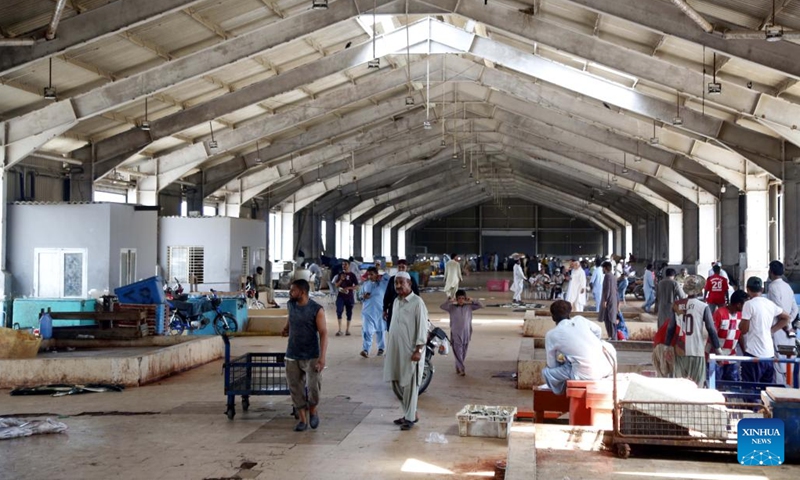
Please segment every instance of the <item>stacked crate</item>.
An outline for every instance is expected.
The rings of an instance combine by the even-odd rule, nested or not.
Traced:
[[[167,330],[167,325],[169,317],[169,306],[166,304],[151,305],[143,304],[118,304],[114,306],[120,310],[136,310],[145,312],[148,335],[163,335]],[[125,322],[120,322],[123,327]]]

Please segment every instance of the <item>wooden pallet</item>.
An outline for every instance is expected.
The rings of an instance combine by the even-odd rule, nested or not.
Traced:
[[[157,318],[158,309],[159,305],[135,304],[115,304],[113,307],[119,311],[140,311],[144,312],[149,335],[156,335],[156,326],[159,321],[163,327],[161,332],[165,332],[169,329],[167,327],[170,316],[169,304],[164,306],[164,314],[163,318]]]
[[[54,324],[52,337],[60,339],[70,339],[88,337],[99,339],[138,338],[149,335],[145,312],[141,310],[129,310],[125,311],[105,312],[49,312]],[[54,326],[56,322],[67,320],[90,320],[95,321],[96,325],[61,327]]]

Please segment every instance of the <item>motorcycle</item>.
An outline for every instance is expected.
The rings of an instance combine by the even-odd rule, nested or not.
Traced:
[[[169,324],[170,335],[180,335],[187,331],[199,330],[212,323],[212,319],[205,315],[208,312],[216,312],[213,322],[213,327],[216,334],[221,335],[236,332],[238,328],[238,322],[232,314],[221,310],[221,301],[215,290],[211,289],[211,295],[207,296],[205,302],[188,302],[188,295],[179,294],[175,295],[175,291],[182,290],[178,282],[178,288],[172,292],[172,299],[166,300],[172,312]]]
[[[626,295],[633,294],[637,300],[644,300],[645,298],[643,286],[643,279],[634,276],[630,276],[628,285],[625,293]]]
[[[435,370],[431,361],[437,350],[440,355],[447,355],[449,351],[450,340],[446,333],[443,329],[436,327],[428,319],[428,336],[425,348],[425,355],[424,359],[422,379],[419,386],[419,394],[421,394],[427,389],[431,382]],[[403,389],[397,381],[392,381],[392,388],[398,399],[403,400]]]

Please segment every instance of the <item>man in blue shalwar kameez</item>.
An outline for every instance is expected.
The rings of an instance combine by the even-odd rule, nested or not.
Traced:
[[[388,272],[381,276],[376,267],[370,267],[367,271],[368,280],[361,287],[363,301],[362,310],[362,324],[363,346],[360,356],[368,358],[372,343],[373,335],[377,335],[377,356],[382,356],[385,350],[383,308],[383,300],[389,281],[389,277]]]

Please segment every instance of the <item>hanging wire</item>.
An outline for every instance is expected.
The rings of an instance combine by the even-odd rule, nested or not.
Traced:
[[[410,28],[408,12],[408,0],[406,0],[405,9],[406,33],[407,47],[406,51],[407,63],[407,70],[408,92],[411,96],[412,89],[411,76],[410,53]]]
[[[703,46],[703,78],[701,86],[702,96],[702,115],[705,116],[705,95],[706,91],[705,87],[706,87],[705,83],[706,79],[706,48],[704,44]]]

